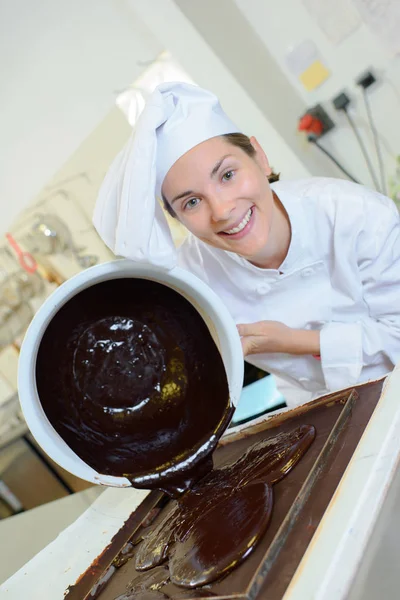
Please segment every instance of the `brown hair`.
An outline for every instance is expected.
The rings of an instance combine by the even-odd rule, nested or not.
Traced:
[[[244,134],[240,133],[233,133],[229,134],[225,134],[221,136],[230,144],[239,148],[252,158],[254,158],[256,151],[251,142],[249,137]],[[163,204],[165,209],[173,218],[177,218],[175,212],[168,202],[166,198],[162,195]],[[279,180],[281,174],[272,171],[268,178],[269,184]]]

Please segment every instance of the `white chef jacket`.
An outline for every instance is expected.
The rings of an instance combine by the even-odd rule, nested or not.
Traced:
[[[400,222],[398,210],[390,199],[361,186],[344,180],[324,178],[312,178],[299,181],[280,181],[271,185],[287,212],[291,223],[292,235],[288,253],[279,270],[258,268],[236,254],[212,247],[190,235],[181,247],[179,253],[179,265],[195,274],[209,285],[221,298],[237,324],[268,320],[279,321],[293,328],[320,330],[321,361],[310,355],[294,355],[279,353],[268,353],[246,356],[247,361],[308,392],[308,399],[387,374],[400,359]]]

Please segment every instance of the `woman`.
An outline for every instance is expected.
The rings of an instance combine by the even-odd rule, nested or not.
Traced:
[[[246,360],[278,376],[288,383],[309,393],[306,399],[384,375],[389,372],[400,358],[400,215],[391,200],[360,186],[341,180],[317,178],[291,182],[269,181],[275,179],[266,155],[256,139],[244,137],[224,113],[214,95],[195,86],[171,83],[159,86],[150,98],[138,122],[132,139],[113,164],[100,192],[93,221],[103,239],[116,254],[151,262],[167,268],[177,263],[200,277],[220,295],[238,325]],[[162,198],[166,209],[186,227],[191,234],[176,254],[156,197]]]

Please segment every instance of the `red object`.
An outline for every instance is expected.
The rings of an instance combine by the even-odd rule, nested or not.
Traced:
[[[324,127],[320,119],[314,116],[307,112],[299,121],[298,126],[298,131],[305,131],[309,133],[315,134],[316,136],[320,136],[323,132]]]
[[[24,252],[10,233],[7,233],[5,237],[6,237],[11,246],[17,254],[19,262],[22,268],[29,273],[34,273],[37,269],[37,263],[34,257],[28,252]]]

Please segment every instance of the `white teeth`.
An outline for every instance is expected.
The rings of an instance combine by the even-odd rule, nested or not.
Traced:
[[[238,226],[230,230],[223,232],[228,234],[230,234],[229,235],[237,233],[244,229],[245,225],[246,226],[250,219],[252,215],[252,209],[249,209],[244,218],[239,224]]]

